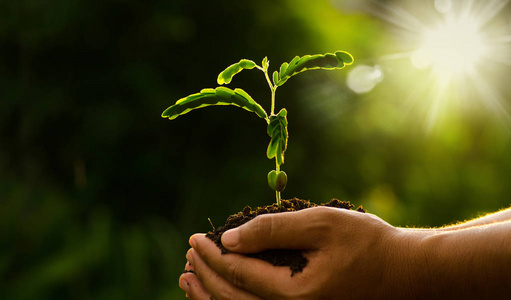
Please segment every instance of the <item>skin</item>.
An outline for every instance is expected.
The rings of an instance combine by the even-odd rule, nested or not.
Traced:
[[[506,210],[468,222],[438,229],[411,229],[394,227],[374,215],[326,207],[317,207],[294,212],[262,215],[236,229],[230,230],[222,235],[222,244],[233,253],[221,255],[217,246],[202,234],[195,234],[190,239],[191,248],[186,255],[188,262],[185,268],[196,273],[184,273],[179,280],[180,285],[190,299],[299,299],[508,299],[511,291],[511,209]],[[292,276],[288,267],[275,267],[268,263],[257,259],[246,257],[241,253],[253,253],[277,248],[302,249],[309,262],[303,271]]]

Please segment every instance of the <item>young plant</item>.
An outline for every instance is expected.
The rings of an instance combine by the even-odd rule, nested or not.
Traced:
[[[353,57],[345,51],[338,51],[334,53],[299,56],[294,57],[289,63],[285,62],[281,65],[279,70],[273,72],[271,79],[268,72],[269,60],[265,56],[260,67],[253,60],[242,59],[237,63],[233,64],[220,73],[217,79],[218,85],[229,84],[234,76],[245,69],[257,69],[263,72],[271,92],[271,109],[269,114],[247,93],[239,88],[232,90],[225,87],[207,88],[179,100],[162,113],[162,117],[172,120],[195,109],[213,105],[234,105],[256,114],[267,122],[267,132],[271,139],[267,149],[267,159],[275,159],[276,169],[269,172],[267,177],[270,188],[276,192],[276,201],[279,208],[281,204],[281,192],[285,189],[287,182],[287,174],[279,168],[284,162],[284,154],[287,149],[288,133],[287,111],[284,107],[275,115],[275,96],[277,88],[283,85],[291,77],[304,71],[317,69],[330,70],[342,69],[346,65],[353,64]]]

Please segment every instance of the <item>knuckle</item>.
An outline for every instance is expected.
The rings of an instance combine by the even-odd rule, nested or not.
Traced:
[[[254,221],[253,226],[255,233],[260,234],[267,234],[271,232],[272,232],[273,228],[274,217],[270,214],[265,214],[267,215],[261,215],[255,218]]]
[[[240,238],[242,242],[251,242],[252,239],[259,237],[266,237],[271,235],[275,227],[274,224],[274,220],[273,216],[269,214],[265,215],[260,215],[255,218],[248,223],[247,228],[243,228],[240,233]],[[242,230],[247,229],[249,230]],[[241,228],[244,226],[240,227]]]
[[[234,286],[243,289],[244,287],[244,281],[242,275],[242,265],[238,263],[233,263],[228,266],[227,273],[229,280]]]
[[[337,217],[338,212],[332,209],[325,207],[318,207],[315,213],[311,213],[308,219],[308,223],[310,227],[311,234],[322,236],[328,235],[333,226],[336,223],[331,221]]]

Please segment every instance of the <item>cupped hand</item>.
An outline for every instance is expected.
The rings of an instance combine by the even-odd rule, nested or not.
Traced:
[[[316,207],[293,212],[261,215],[239,227],[225,232],[222,237],[222,243],[231,253],[222,255],[219,248],[203,234],[193,235],[190,239],[191,248],[186,256],[195,273],[184,273],[180,279],[180,286],[187,291],[187,295],[192,299],[273,299],[397,299],[411,295],[412,280],[404,269],[414,270],[413,243],[422,233],[395,228],[372,214],[327,207]],[[296,273],[292,276],[289,267],[276,267],[267,262],[242,255],[249,253],[256,253],[268,249],[300,249],[309,262],[302,272]]]

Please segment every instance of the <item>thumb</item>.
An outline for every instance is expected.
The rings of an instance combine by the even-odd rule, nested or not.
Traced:
[[[292,249],[311,250],[318,249],[325,242],[325,238],[332,229],[332,213],[336,214],[339,209],[324,207],[316,207],[293,212],[288,212],[268,214],[261,215],[246,223],[238,227],[224,232],[221,238],[222,243],[225,248],[231,252],[246,253],[255,253],[270,249]]]

